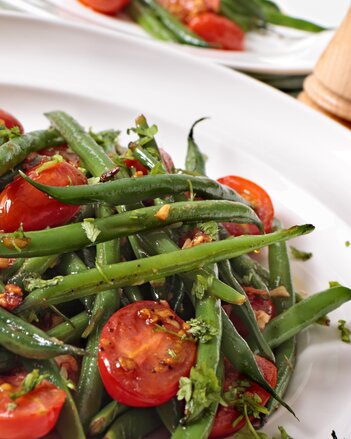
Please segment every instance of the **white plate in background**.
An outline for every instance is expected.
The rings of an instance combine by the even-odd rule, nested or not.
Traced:
[[[310,72],[324,49],[333,35],[333,31],[326,31],[318,34],[303,32],[281,27],[271,26],[269,31],[263,33],[255,31],[247,34],[245,51],[241,52],[196,48],[179,44],[167,43],[201,58],[230,67],[244,71],[271,74],[305,74]],[[53,4],[56,10],[50,11],[62,17],[83,20],[116,31],[133,35],[143,38],[151,38],[144,30],[123,14],[115,17],[107,16],[96,12],[84,6],[77,0],[46,0],[48,11]],[[276,0],[287,14],[293,15],[319,23],[329,28],[334,28],[338,26],[350,5],[350,0]],[[40,10],[32,5],[33,0],[28,3],[24,0],[13,0],[13,4],[30,12],[48,13]]]
[[[327,288],[329,280],[335,280],[350,286],[351,248],[344,245],[351,239],[350,169],[351,163],[350,132],[291,98],[240,74],[193,58],[156,43],[106,31],[93,31],[85,26],[76,26],[11,14],[0,14],[0,35],[2,43],[2,55],[7,64],[0,72],[0,106],[15,114],[28,130],[48,126],[43,112],[61,109],[70,113],[84,125],[98,129],[114,127],[124,130],[132,125],[136,115],[143,112],[150,122],[159,125],[159,143],[173,155],[179,167],[183,162],[188,131],[193,121],[204,115],[212,117],[195,128],[196,140],[208,157],[208,174],[215,177],[231,174],[243,175],[262,185],[271,194],[278,216],[288,225],[307,222],[316,225],[315,232],[294,242],[297,247],[313,252],[313,258],[306,263],[296,262],[293,267],[297,288],[312,292]],[[299,422],[283,409],[274,414],[263,430],[270,434],[277,434],[277,426],[282,424],[294,439],[322,439],[330,437],[333,429],[340,438],[349,438],[351,434],[349,418],[351,403],[348,390],[351,386],[351,347],[341,341],[335,324],[340,317],[350,320],[351,303],[331,314],[332,324],[330,328],[313,327],[300,338],[298,361],[293,380],[286,397],[299,418]]]

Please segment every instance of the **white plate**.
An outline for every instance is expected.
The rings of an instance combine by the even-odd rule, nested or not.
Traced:
[[[241,70],[271,74],[305,74],[310,72],[332,36],[334,31],[328,31],[317,34],[298,31],[281,27],[272,26],[269,31],[263,33],[257,32],[252,32],[247,35],[245,52],[226,51],[209,49],[202,49],[181,45],[176,45],[180,50],[189,52],[194,55],[217,63]],[[276,0],[286,13],[317,22],[329,28],[335,28],[340,23],[350,4],[350,0]],[[151,38],[140,27],[124,16],[112,17],[97,13],[84,6],[77,0],[46,0],[58,8],[58,14],[67,17],[71,14],[73,19],[83,19],[94,24],[117,31],[145,38]],[[22,0],[16,0],[29,11],[34,12],[31,4],[26,6],[26,2]]]
[[[61,109],[73,114],[82,124],[99,129],[113,127],[124,129],[131,126],[135,116],[143,112],[149,120],[159,126],[159,143],[172,153],[178,165],[183,163],[187,133],[192,122],[201,116],[212,117],[196,128],[196,139],[209,157],[208,174],[214,177],[233,173],[251,178],[266,188],[273,198],[277,213],[287,225],[306,222],[315,224],[317,230],[294,244],[314,253],[310,262],[294,264],[294,275],[298,288],[313,292],[326,288],[330,279],[350,285],[351,247],[347,248],[344,243],[351,238],[350,132],[285,95],[235,72],[197,60],[154,43],[105,31],[93,32],[86,27],[60,24],[16,15],[0,14],[0,38],[2,42],[2,56],[6,63],[0,74],[0,106],[17,115],[28,130],[48,126],[42,112]],[[350,321],[351,307],[349,303],[331,315],[333,325],[329,328],[312,327],[301,339],[297,367],[286,400],[296,411],[300,423],[281,408],[270,420],[264,431],[276,434],[278,425],[283,425],[294,439],[316,439],[329,438],[333,428],[340,438],[350,438],[351,386],[351,347],[341,342],[336,326],[337,320],[346,316]]]

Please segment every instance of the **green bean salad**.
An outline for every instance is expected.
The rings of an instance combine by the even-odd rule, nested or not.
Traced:
[[[184,170],[176,168],[170,155],[156,144],[157,126],[148,124],[144,116],[138,116],[128,132],[131,142],[122,146],[116,129],[97,132],[86,130],[71,116],[61,110],[45,114],[51,125],[45,129],[25,133],[20,122],[4,110],[0,112],[0,439],[30,439],[137,438],[148,434],[162,426],[172,439],[230,438],[269,438],[259,431],[271,413],[279,408],[297,416],[284,398],[296,361],[296,335],[310,325],[327,323],[327,314],[351,299],[351,290],[337,283],[322,291],[302,298],[296,293],[292,281],[287,241],[312,232],[314,228],[311,224],[298,225],[285,229],[275,216],[272,201],[264,189],[243,177],[229,175],[216,181],[206,176],[206,160],[194,138],[195,121],[189,132]],[[291,438],[283,426],[277,426],[277,438]],[[256,256],[262,248],[268,256],[266,263]],[[305,259],[311,256],[295,249],[295,255]]]

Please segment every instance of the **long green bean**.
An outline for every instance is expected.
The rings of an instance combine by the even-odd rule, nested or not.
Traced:
[[[108,404],[94,416],[91,420],[89,424],[88,431],[89,434],[94,436],[103,433],[110,425],[116,418],[118,416],[127,411],[130,408],[115,401],[112,401]]]
[[[32,232],[26,232],[24,238],[26,246],[19,250],[16,246],[16,240],[18,236],[18,232],[11,234],[0,234],[0,257],[29,257],[50,255],[74,251],[81,248],[110,240],[118,237],[130,235],[152,229],[166,226],[184,221],[211,220],[221,221],[228,220],[239,222],[260,224],[256,214],[248,206],[228,201],[198,201],[196,202],[181,202],[171,204],[165,214],[160,213],[160,206],[153,206],[123,213],[104,218],[72,224],[55,228]]]

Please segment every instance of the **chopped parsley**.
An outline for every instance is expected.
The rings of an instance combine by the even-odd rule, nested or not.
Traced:
[[[292,246],[290,246],[290,249],[292,257],[297,260],[306,261],[312,258],[313,254],[310,252],[306,252],[298,249]]]
[[[5,143],[14,138],[20,137],[21,135],[20,130],[18,126],[8,129],[5,125],[1,124],[0,125],[0,145],[4,144]]]
[[[185,417],[180,421],[184,424],[192,422],[200,418],[213,402],[217,402],[221,400],[221,388],[215,373],[213,369],[209,368],[203,363],[202,364],[192,368],[190,372],[190,377],[181,377],[179,390],[177,394],[178,400],[185,400]]]
[[[138,143],[138,145],[143,146],[153,140],[158,131],[158,129],[156,125],[152,125],[152,126],[144,128],[144,127],[129,128],[126,133],[129,134],[133,132],[139,135],[139,140],[135,143]]]
[[[54,286],[58,284],[63,281],[63,276],[59,276],[46,280],[39,277],[29,277],[24,280],[25,289],[29,292],[31,292],[36,289],[50,287],[50,286]]]
[[[33,371],[26,376],[21,385],[21,389],[16,392],[11,393],[9,396],[13,402],[9,403],[7,409],[12,412],[16,407],[15,401],[19,398],[25,395],[35,389],[35,387],[39,385],[42,381],[48,377],[48,375],[41,375],[38,369],[34,369]]]
[[[94,220],[89,218],[85,218],[82,223],[82,227],[87,237],[90,241],[94,243],[101,232],[95,225],[94,222]]]
[[[209,323],[201,319],[197,318],[193,318],[186,322],[190,327],[187,331],[187,333],[192,335],[195,338],[201,343],[206,343],[211,340],[214,336],[218,335],[218,329]]]
[[[218,235],[218,224],[214,221],[210,221],[203,223],[199,224],[199,226],[200,230],[210,237],[211,237],[212,240],[216,240]]]
[[[351,343],[351,341],[350,336],[351,332],[346,326],[346,321],[344,320],[338,320],[338,330],[340,331],[341,335],[341,340],[346,343]]]
[[[203,298],[206,291],[209,286],[211,286],[213,280],[213,276],[209,275],[206,278],[204,275],[198,274],[194,283],[193,284],[191,292],[196,298],[200,300]]]

